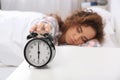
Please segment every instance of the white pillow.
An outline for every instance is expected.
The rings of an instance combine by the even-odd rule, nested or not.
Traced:
[[[39,18],[40,19],[44,16],[46,15],[37,12],[33,12],[25,11],[26,12],[20,11],[8,11],[8,14],[11,13],[11,17],[12,16],[13,16],[10,20],[12,21],[11,26],[13,24],[12,39],[13,42],[18,44],[19,46],[23,48],[24,47],[24,43],[26,40],[26,38],[29,33],[29,28],[31,27],[31,23],[35,20]],[[15,16],[12,15],[13,14],[15,14]],[[10,16],[9,14],[8,16]]]

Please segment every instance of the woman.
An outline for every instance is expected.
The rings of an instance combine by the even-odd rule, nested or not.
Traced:
[[[95,39],[99,41],[100,44],[103,40],[103,27],[102,20],[101,16],[100,16],[96,13],[92,11],[76,11],[76,12],[69,16],[63,21],[62,21],[60,17],[56,15],[52,15],[54,14],[45,17],[37,23],[33,25],[30,29],[30,32],[36,32],[40,34],[49,33],[54,37],[55,44],[62,45],[60,44],[76,45],[81,45],[93,39]]]

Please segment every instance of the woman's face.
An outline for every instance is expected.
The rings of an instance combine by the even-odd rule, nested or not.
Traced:
[[[84,43],[89,40],[95,37],[96,33],[94,29],[90,26],[83,25],[81,26],[75,25],[77,26],[72,26],[66,31],[65,36],[65,42],[70,45],[82,45],[80,44]]]

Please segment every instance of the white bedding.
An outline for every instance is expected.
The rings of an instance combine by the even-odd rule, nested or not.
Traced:
[[[12,54],[14,54],[18,56],[22,59],[23,59],[23,55],[22,51],[26,40],[26,37],[29,33],[29,31],[28,31],[33,21],[39,18],[42,18],[44,15],[40,13],[36,12],[29,12],[25,11],[27,12],[17,11],[0,11],[0,38],[1,36],[0,42],[1,48],[0,53],[2,49],[3,50],[9,51],[5,49],[10,49],[12,50],[8,52]],[[112,17],[109,12],[106,11],[98,8],[90,8],[92,9],[100,14],[103,18],[103,20],[105,28],[104,27],[105,35],[105,40],[103,44],[102,43],[102,47],[117,47],[116,42],[117,44],[117,41],[115,37],[115,28],[113,22]],[[4,48],[4,46],[8,47],[9,48]],[[2,46],[3,44],[3,48]],[[1,52],[0,54],[2,54]]]
[[[26,41],[26,37],[29,33],[29,31],[28,31],[31,25],[31,24],[35,19],[40,18],[45,15],[37,12],[30,12],[14,11],[0,11],[0,38],[1,36],[0,41],[0,62],[4,64],[10,65],[14,65],[16,66],[20,64],[23,60],[24,59],[23,54],[23,49]],[[102,47],[117,47],[117,41],[115,35],[114,29],[115,29],[113,25],[113,23],[111,27],[109,23],[113,20],[108,20],[104,25],[108,26],[109,27],[105,27],[106,34],[105,36],[105,40],[103,44],[102,43]],[[104,14],[106,15],[102,14],[103,15],[107,17],[106,14],[108,13]],[[3,73],[2,75],[1,74],[1,71],[0,74],[2,77]],[[0,80],[1,80],[1,77],[0,77]],[[111,17],[110,19],[112,19]]]

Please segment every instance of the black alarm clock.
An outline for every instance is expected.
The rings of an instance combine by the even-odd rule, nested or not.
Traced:
[[[52,61],[53,57],[54,58],[56,50],[55,51],[55,47],[52,41],[53,40],[50,34],[46,33],[42,35],[38,35],[37,33],[31,33],[31,34],[27,36],[28,41],[29,40],[26,44],[24,48],[24,56],[26,61],[31,65],[38,68],[42,67],[46,65],[51,61]]]

